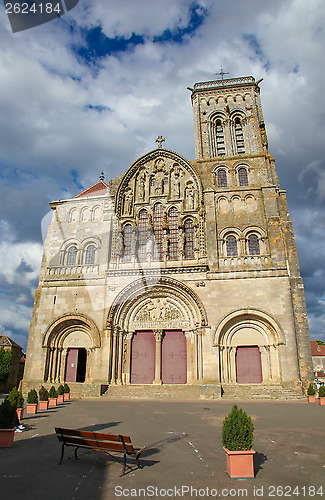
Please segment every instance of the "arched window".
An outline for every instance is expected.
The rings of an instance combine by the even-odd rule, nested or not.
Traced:
[[[219,188],[223,188],[227,187],[227,173],[225,169],[219,169],[217,173],[218,185]]]
[[[246,153],[245,152],[244,139],[242,126],[241,122],[239,118],[236,118],[235,121],[235,136],[237,153],[240,154]]]
[[[92,243],[91,245],[88,245],[86,249],[85,260],[85,264],[87,265],[91,265],[95,263],[95,247]]]
[[[226,242],[227,256],[236,256],[238,255],[237,248],[237,241],[235,237],[236,236],[231,235],[227,237]]]
[[[123,231],[124,239],[124,253],[123,260],[127,262],[131,260],[131,250],[132,232],[132,228],[131,224],[126,224],[124,227]]]
[[[249,254],[252,255],[260,255],[260,250],[258,237],[256,234],[252,234],[248,236],[248,246]]]
[[[247,172],[246,168],[242,167],[238,169],[238,173],[239,185],[242,186],[248,186],[248,179]]]
[[[184,251],[185,255],[185,259],[194,259],[194,254],[193,237],[194,233],[193,222],[191,219],[186,219],[185,223],[184,224],[185,242]]]
[[[216,137],[217,151],[217,155],[220,156],[224,156],[225,154],[225,146],[223,129],[222,125],[221,120],[217,120],[216,123]]]
[[[174,260],[178,259],[178,224],[179,226],[178,210],[174,207],[173,207],[169,210],[168,215],[169,240],[169,259]]]
[[[70,246],[67,253],[67,265],[76,265],[77,250],[76,246]]]
[[[154,207],[153,214],[153,227],[155,239],[154,258],[156,260],[162,260],[162,253],[163,231],[163,208],[161,203],[156,203]]]
[[[140,261],[145,261],[146,259],[146,249],[148,233],[148,215],[147,210],[143,209],[139,212],[138,229],[138,257]]]

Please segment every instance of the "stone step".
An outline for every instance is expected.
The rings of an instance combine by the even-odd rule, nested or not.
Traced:
[[[103,394],[102,398],[117,399],[163,399],[186,400],[213,399],[219,399],[221,396],[221,389],[219,384],[186,385],[182,384],[166,385],[153,385],[114,385],[108,386],[107,392]]]
[[[242,384],[238,385],[226,384],[222,384],[223,393],[222,398],[225,399],[305,399],[305,395],[302,395],[302,391],[298,389],[296,390],[288,388],[285,388],[280,385],[264,385],[256,384],[246,385]]]

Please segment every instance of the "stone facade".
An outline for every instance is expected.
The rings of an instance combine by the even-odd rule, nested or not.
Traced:
[[[39,286],[36,292],[28,345],[24,383],[75,381],[85,385],[173,384],[225,386],[242,383],[302,387],[313,378],[308,327],[303,285],[300,275],[292,224],[289,217],[285,191],[280,189],[273,158],[269,154],[258,85],[252,77],[197,83],[191,91],[194,116],[196,160],[190,162],[178,154],[162,147],[163,137],[158,137],[158,147],[135,161],[123,175],[107,184],[102,180],[70,200],[52,202],[53,216],[45,244]]]

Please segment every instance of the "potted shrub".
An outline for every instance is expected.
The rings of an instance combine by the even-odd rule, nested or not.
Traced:
[[[319,404],[321,405],[325,405],[325,385],[321,385],[319,388]]]
[[[315,397],[316,391],[314,386],[311,382],[307,390],[307,401],[311,403],[311,402],[315,402]]]
[[[226,454],[227,472],[230,478],[254,478],[254,456],[255,452],[252,448],[253,442],[253,433],[254,429],[252,420],[242,408],[239,409],[235,404],[230,413],[223,421],[222,436],[222,443]]]
[[[64,383],[64,401],[70,400],[70,389],[67,383]]]
[[[11,447],[13,443],[14,439],[15,428],[14,424],[16,417],[16,407],[11,404],[7,397],[0,406],[0,447]]]
[[[64,389],[63,385],[59,385],[58,390],[57,388],[58,395],[58,399],[57,397],[58,403],[62,403],[64,400]]]
[[[33,414],[37,413],[38,399],[38,397],[37,393],[35,389],[31,389],[28,393],[27,398],[27,413]]]
[[[54,386],[52,386],[49,391],[49,405],[51,406],[55,406],[57,405],[57,401],[58,393]]]
[[[47,410],[49,405],[49,393],[46,388],[45,389],[42,385],[39,391],[39,409],[42,410]]]
[[[24,402],[24,400],[22,392],[15,387],[9,392],[8,397],[11,404],[11,405],[15,407],[16,409],[17,416],[19,421],[23,418]]]

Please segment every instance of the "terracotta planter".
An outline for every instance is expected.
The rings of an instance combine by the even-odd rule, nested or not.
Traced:
[[[309,395],[307,395],[307,401],[310,403],[314,403],[316,401],[315,396]]]
[[[254,478],[254,456],[255,452],[254,450],[242,451],[230,451],[224,447],[224,451],[226,452],[226,456],[227,472],[230,478],[235,479],[239,479]]]
[[[47,410],[49,405],[49,401],[39,401],[39,409],[42,410]]]
[[[64,395],[62,394],[63,395],[58,395],[57,402],[59,403],[63,403],[64,399]]]
[[[27,413],[30,414],[35,414],[37,413],[37,409],[38,405],[36,404],[27,403]]]
[[[17,408],[16,410],[17,416],[19,421],[23,419],[24,408]]]
[[[318,400],[319,401],[319,405],[325,405],[325,397],[319,397]]]
[[[0,447],[11,447],[13,443],[14,439],[15,430],[16,428],[15,427],[11,429],[0,429]]]
[[[49,398],[49,406],[56,406],[57,404],[57,398]]]
[[[64,401],[66,401],[70,400],[70,393],[64,393]]]

